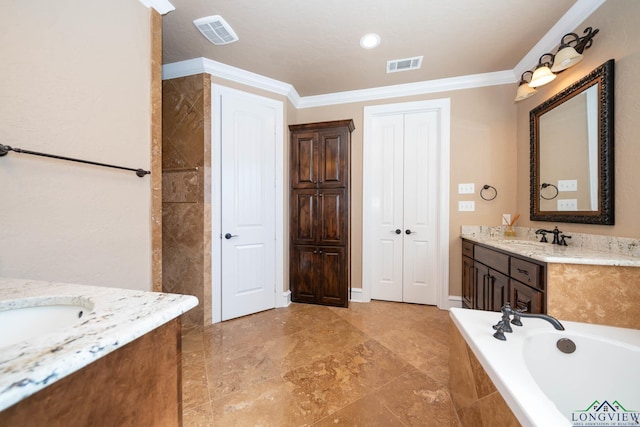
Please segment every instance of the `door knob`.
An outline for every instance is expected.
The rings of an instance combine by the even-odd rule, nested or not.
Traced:
[[[238,237],[238,235],[233,235],[229,233],[226,233],[224,236],[227,240],[232,238],[234,237]]]
[[[413,232],[409,229],[408,229],[404,232],[408,235],[412,235],[410,234],[415,233],[417,232]]]
[[[395,229],[397,230],[391,230],[391,232],[397,234],[401,234],[401,230],[399,229]]]

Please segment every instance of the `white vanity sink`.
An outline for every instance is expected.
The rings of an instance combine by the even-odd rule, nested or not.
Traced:
[[[35,305],[24,307],[8,309],[0,312],[0,349],[35,337],[66,329],[83,321],[83,319],[90,310],[90,308],[82,305],[74,304],[50,304],[46,305]]]

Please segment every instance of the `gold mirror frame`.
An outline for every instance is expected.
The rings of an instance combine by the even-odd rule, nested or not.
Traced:
[[[612,58],[583,78],[530,111],[530,220],[535,221],[541,221],[609,225],[614,225],[614,61]],[[589,211],[540,211],[541,192],[540,171],[540,119],[542,115],[585,91],[594,85],[598,85],[598,167],[597,210]]]

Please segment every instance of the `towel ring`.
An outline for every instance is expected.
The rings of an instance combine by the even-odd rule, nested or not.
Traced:
[[[552,200],[556,198],[558,196],[559,192],[558,188],[554,184],[546,183],[542,183],[541,188],[540,197],[543,199],[548,200]],[[555,194],[551,197],[546,197],[542,194],[542,190],[543,190],[548,187],[551,187],[555,189]]]
[[[485,184],[480,191],[480,197],[484,200],[489,201],[494,200],[497,196],[498,193],[495,187],[488,185]],[[491,197],[485,197],[484,191],[490,189],[494,190],[493,191],[493,196]]]

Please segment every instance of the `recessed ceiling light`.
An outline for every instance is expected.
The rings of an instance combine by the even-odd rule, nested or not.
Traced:
[[[366,49],[371,49],[377,47],[380,43],[381,40],[379,35],[372,33],[364,35],[360,40],[360,46]]]

